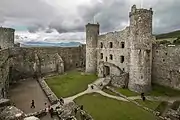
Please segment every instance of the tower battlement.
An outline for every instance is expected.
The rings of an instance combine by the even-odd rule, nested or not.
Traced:
[[[141,14],[145,14],[150,13],[148,14],[153,14],[152,8],[148,9],[141,8],[139,9],[136,8],[136,5],[133,5],[131,8],[131,12],[129,13],[129,17],[133,16],[131,15]]]
[[[8,28],[0,27],[0,32],[15,32],[15,29],[11,28]]]
[[[86,26],[86,27],[91,26],[100,26],[100,24],[98,22],[97,24],[93,23],[88,23]]]

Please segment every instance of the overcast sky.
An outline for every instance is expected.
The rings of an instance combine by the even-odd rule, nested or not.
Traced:
[[[139,7],[141,6],[148,9],[152,7],[154,12],[153,19],[153,33],[162,33],[180,29],[180,13],[179,15],[180,7],[180,0],[0,0],[0,25],[6,27],[11,27],[16,29],[16,35],[17,35],[23,38],[18,38],[18,42],[31,41],[46,41],[50,42],[75,41],[85,42],[84,26],[89,22],[93,22],[93,18],[100,23],[101,27],[100,32],[106,32],[111,31],[120,30],[127,26],[129,22],[128,14],[132,5],[135,4]]]

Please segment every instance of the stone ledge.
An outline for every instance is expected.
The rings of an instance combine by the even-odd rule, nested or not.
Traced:
[[[30,117],[34,116],[40,118],[46,115],[47,114],[45,110],[41,110],[38,112],[30,113],[25,115],[25,117]]]
[[[0,99],[0,108],[3,107],[9,106],[10,104],[10,100],[8,99]]]
[[[45,93],[49,100],[51,104],[56,104],[58,100],[58,97],[54,94],[45,81],[44,78],[40,78],[39,80],[38,78],[38,83],[39,83],[42,89]]]

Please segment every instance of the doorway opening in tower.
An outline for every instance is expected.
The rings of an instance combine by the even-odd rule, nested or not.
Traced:
[[[111,75],[110,74],[110,67],[108,66],[104,66],[104,77]]]

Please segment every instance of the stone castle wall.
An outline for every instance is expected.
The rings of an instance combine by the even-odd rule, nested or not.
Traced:
[[[62,73],[66,71],[74,69],[78,67],[84,67],[85,61],[85,45],[84,45],[80,47],[64,48],[56,47],[58,48],[13,48],[5,49],[0,51],[0,98],[5,97],[6,97],[8,91],[9,83],[13,82],[17,80],[25,78],[32,77],[36,74],[35,73],[39,72],[43,75],[45,75],[51,73]]]
[[[7,48],[6,50],[4,50],[0,51],[0,99],[2,98],[6,98],[7,96],[7,94],[6,94],[8,90],[9,84],[9,61],[10,63],[9,52]]]
[[[97,49],[96,51],[98,37],[99,33],[99,24],[92,24],[88,23],[86,26],[86,72],[89,73],[97,73]]]
[[[122,31],[108,33],[103,35],[98,36],[97,55],[97,68],[98,70],[101,69],[100,66],[100,62],[108,62],[117,66],[122,70],[126,72],[129,72],[129,65],[128,67],[129,61],[129,38],[128,40],[129,34],[129,27],[128,27]],[[124,57],[124,61],[122,62],[121,63],[122,56]],[[110,44],[112,44],[112,48],[111,49]],[[122,49],[122,44],[124,44],[124,46]],[[111,60],[110,55],[112,55],[112,59]],[[114,74],[116,74],[115,72]]]
[[[14,34],[15,30],[10,28],[4,28],[0,27],[0,49],[5,49],[14,47]]]
[[[137,9],[135,5],[133,6],[132,6],[130,14],[129,13],[130,19],[130,61],[129,66],[130,64],[129,81],[128,88],[133,91],[141,93],[143,92],[147,92],[151,90],[151,74],[152,50],[152,37],[153,39],[152,30],[152,18],[153,12],[151,8],[149,10],[147,9]]]
[[[180,89],[180,47],[179,45],[175,46],[159,45],[153,45],[153,51],[152,74],[152,82],[155,83],[162,85],[171,87],[176,89]]]
[[[82,53],[82,49],[85,53],[84,48],[85,47],[78,47],[66,48],[54,47],[56,48],[48,47],[40,48],[14,48],[10,50],[10,53],[13,57],[12,67],[13,71],[13,79],[17,80],[21,78],[31,77],[33,76],[35,72],[39,72],[42,74],[46,74],[56,72],[61,73],[65,71],[74,69],[78,67],[84,67],[85,58]]]

